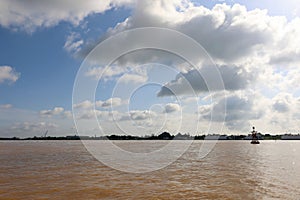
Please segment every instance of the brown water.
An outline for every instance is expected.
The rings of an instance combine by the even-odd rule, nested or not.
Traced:
[[[203,159],[197,159],[197,154],[202,141],[195,142],[187,152],[178,160],[164,169],[144,174],[136,174],[121,172],[105,166],[92,157],[85,149],[80,141],[17,141],[15,142],[0,142],[0,199],[300,199],[300,141],[264,141],[259,145],[250,145],[248,141],[225,141],[219,142],[208,156]],[[123,147],[130,147],[130,149],[155,146],[156,141],[119,141],[119,145]]]

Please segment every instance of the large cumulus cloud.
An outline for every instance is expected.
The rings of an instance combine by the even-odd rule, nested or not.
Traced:
[[[109,30],[108,35],[112,35],[121,31],[139,27],[166,27],[177,30],[193,38],[203,46],[213,58],[228,61],[240,59],[246,56],[253,55],[255,49],[259,49],[263,46],[272,44],[277,36],[275,31],[282,28],[281,26],[285,23],[285,18],[279,17],[270,17],[265,10],[257,10],[247,11],[246,7],[236,4],[231,7],[224,4],[218,4],[211,9],[206,8],[202,6],[195,6],[190,3],[174,3],[162,0],[155,0],[150,2],[146,1],[138,1],[134,10],[134,14],[112,29]]]
[[[17,29],[21,29],[25,30],[29,32],[33,32],[36,28],[43,27],[49,27],[54,26],[63,21],[73,23],[71,24],[77,25],[87,16],[91,14],[102,13],[114,7],[131,4],[132,0],[92,0],[86,1],[82,0],[78,0],[75,2],[72,0],[50,0],[52,1],[36,0],[27,1],[19,0],[1,0],[0,5],[0,25],[4,27]]]

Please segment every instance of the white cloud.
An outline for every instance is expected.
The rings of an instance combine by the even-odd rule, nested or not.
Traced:
[[[9,28],[26,30],[28,32],[33,32],[36,28],[41,27],[49,27],[54,26],[58,24],[63,21],[73,23],[71,24],[77,25],[86,17],[91,14],[98,13],[102,13],[112,8],[130,4],[132,0],[92,0],[86,1],[82,0],[78,0],[75,2],[72,0],[62,0],[64,1],[56,0],[47,1],[35,0],[30,1],[14,0],[1,0],[0,5],[0,25]]]
[[[48,129],[51,135],[64,135],[74,133],[74,131],[70,130],[70,127],[74,126],[73,122],[70,118],[72,117],[70,111],[65,111],[61,112],[60,109],[53,109],[53,113],[59,114],[57,115],[42,115],[38,112],[33,110],[28,110],[20,109],[14,106],[10,108],[9,104],[5,106],[3,106],[8,108],[0,108],[1,112],[0,113],[0,127],[1,131],[0,135],[3,137],[11,137],[15,136],[20,137],[31,137],[35,135],[40,136]]]
[[[95,104],[95,107],[100,108],[118,107],[119,106],[123,104],[122,99],[117,97],[112,97],[114,98],[110,98],[104,101],[98,100],[100,101],[95,101],[95,103],[92,102],[88,100],[86,100],[80,103],[76,104],[73,105],[74,108],[77,109],[91,110]]]
[[[24,122],[20,123],[15,123],[11,128],[12,131],[19,132],[25,131],[26,132],[37,132],[41,133],[45,130],[50,129],[54,129],[58,127],[58,125],[54,123],[42,122]]]
[[[157,115],[153,112],[148,110],[131,110],[133,111],[129,111],[129,113],[130,119],[135,120],[147,120],[151,119],[151,118],[156,116]]]
[[[275,42],[275,49],[272,49],[270,53],[270,64],[272,65],[276,65],[282,67],[288,67],[300,64],[300,49],[298,44],[300,43],[300,36],[299,38],[300,32],[300,18],[295,18],[289,22],[284,24],[280,26],[275,30],[278,36],[277,40]]]
[[[93,119],[95,116],[96,114],[96,116],[100,114],[101,111],[95,110],[84,110],[86,111],[82,112],[81,113],[76,115],[78,119]]]
[[[52,110],[44,110],[40,111],[40,114],[43,115],[48,116],[57,115],[61,114],[64,110],[64,108],[60,107],[56,107]]]
[[[4,105],[0,105],[0,108],[7,109],[9,109],[13,107],[12,104],[2,104]]]
[[[133,83],[143,83],[147,81],[147,76],[144,76],[136,74],[131,74],[125,73],[127,74],[122,75],[119,80],[119,83],[123,83],[127,84],[132,82]]]
[[[170,103],[166,104],[164,112],[166,113],[170,113],[180,111],[181,107],[180,109],[180,105],[173,103]]]
[[[279,93],[271,99],[262,95],[257,91],[246,90],[244,91],[227,92],[226,96],[215,97],[215,101],[211,104],[199,106],[200,122],[212,122],[215,126],[224,122],[227,130],[233,133],[249,133],[252,126],[256,126],[258,130],[264,133],[282,134],[288,131],[295,132],[299,132],[298,125],[300,122],[300,116],[298,112],[300,108],[300,100],[288,93]]]
[[[73,118],[71,117],[73,116],[71,111],[64,111],[63,116],[63,117],[71,119],[69,118]]]
[[[116,107],[121,105],[122,104],[122,100],[121,99],[116,97],[117,98],[110,98],[105,101],[97,101],[96,104],[97,107],[107,108],[110,107]]]
[[[80,40],[80,35],[77,33],[72,32],[67,38],[67,39],[64,45],[64,49],[68,52],[76,56],[76,54],[80,51],[82,46],[84,42],[81,38]]]
[[[56,107],[51,110],[42,110],[38,113],[42,116],[45,117],[52,117],[56,116],[66,118],[71,118],[72,116],[72,115],[71,111],[67,111],[63,108],[61,107]]]
[[[122,114],[117,111],[106,111],[100,110],[94,109],[96,110],[89,109],[91,110],[85,110],[77,114],[76,116],[78,116],[78,119],[83,120],[87,120],[94,119],[96,116],[98,119],[99,120],[108,122],[107,121],[121,120],[120,119],[122,118]]]
[[[79,111],[76,115],[78,120],[88,120],[93,119],[96,117],[103,122],[110,122],[114,121],[115,123],[118,122],[116,121],[129,123],[130,120],[135,121],[135,123],[142,122],[142,121],[147,122],[153,121],[153,117],[155,117],[158,115],[154,112],[149,110],[132,110],[128,112],[120,112],[116,110],[110,111],[106,110],[102,110],[94,109],[96,110],[90,109],[86,109],[88,110],[83,110]]]
[[[77,104],[74,104],[73,107],[79,109],[88,109],[92,108],[94,104],[90,101],[88,100],[86,100],[82,102]]]
[[[98,79],[100,78],[105,80],[109,80],[113,77],[121,75],[129,70],[125,67],[117,65],[112,65],[108,67],[93,67],[89,69],[88,70],[85,75],[89,77],[91,77],[97,80]]]
[[[118,84],[128,85],[144,83],[148,80],[148,76],[147,74],[148,70],[152,67],[148,66],[143,66],[132,64],[134,65],[130,65],[130,63],[123,63],[122,59],[123,59],[124,55],[121,60],[119,59],[118,58],[115,62],[108,66],[89,66],[84,74],[86,77],[90,77],[95,80],[103,81],[105,82],[115,80],[113,81],[118,81]],[[89,61],[91,61],[90,59],[89,57]]]
[[[19,79],[20,75],[20,73],[16,72],[12,67],[8,66],[0,66],[0,84],[4,82],[14,83],[15,82]]]
[[[291,131],[292,132],[299,132],[298,124],[300,123],[300,116],[298,110],[299,112],[300,106],[300,99],[297,97],[295,97],[288,93],[282,92],[283,93],[279,93],[275,96],[274,96],[270,102],[270,109],[267,115],[268,117],[264,119],[261,119],[261,121],[270,126],[274,129],[273,130],[277,132],[281,131],[282,133],[285,132]]]

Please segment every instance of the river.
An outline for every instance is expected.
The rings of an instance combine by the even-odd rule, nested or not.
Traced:
[[[204,141],[195,141],[191,146],[179,159],[162,169],[145,173],[129,173],[113,169],[96,160],[86,149],[80,141],[1,141],[0,146],[0,199],[144,199],[252,199],[300,199],[300,141],[262,141],[260,145],[252,145],[247,141],[219,141],[208,155],[201,159],[197,157],[199,149]],[[124,149],[130,149],[137,152],[143,149],[157,148],[165,145],[169,141],[118,141],[114,143]],[[186,141],[178,141],[179,146]],[[104,143],[109,141],[100,141]]]

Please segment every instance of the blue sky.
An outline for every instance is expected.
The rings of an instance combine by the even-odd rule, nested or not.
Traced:
[[[75,27],[68,23],[63,22],[56,26],[49,28],[42,28],[32,33],[27,33],[23,31],[15,31],[2,27],[0,28],[1,52],[0,57],[1,65],[8,65],[13,66],[16,71],[21,73],[21,77],[16,83],[9,85],[0,85],[2,93],[1,104],[12,104],[19,108],[24,109],[40,110],[45,108],[49,109],[58,105],[71,109],[72,89],[76,73],[81,63],[81,58],[75,58],[71,55],[63,48],[67,37],[70,32],[77,31],[81,33],[84,38],[94,40],[101,36],[109,27],[113,27],[118,22],[124,20],[131,12],[125,9],[121,9],[116,12],[110,10],[103,14],[91,15],[84,20],[87,24],[85,28]],[[91,30],[85,33],[87,29]]]
[[[22,137],[39,135],[47,129],[51,135],[66,135],[70,134],[93,135],[99,133],[92,117],[97,116],[101,128],[106,133],[129,134],[157,133],[163,129],[171,132],[210,133],[220,129],[225,133],[246,133],[254,124],[264,133],[298,132],[300,101],[299,70],[300,18],[300,9],[297,0],[286,2],[282,0],[248,1],[243,0],[235,1],[194,1],[184,0],[168,1],[164,0],[144,1],[127,0],[79,1],[75,4],[69,0],[49,2],[32,1],[26,4],[19,0],[3,0],[0,5],[0,136],[17,136]],[[92,55],[88,53],[102,41],[127,31],[144,27],[166,28],[185,35],[201,45],[208,55],[200,55],[196,66],[192,66],[185,60],[169,52],[143,49],[129,53],[118,58],[107,69],[99,59],[91,64]],[[95,99],[84,99],[84,93],[79,102],[72,98],[76,76],[81,67],[86,67],[84,76],[86,85],[96,83]],[[219,72],[225,88],[207,92],[206,78],[217,79],[210,71],[213,64]],[[133,45],[136,41],[124,35],[125,39],[116,44],[125,45]],[[137,38],[142,40],[152,36],[154,41],[160,36],[147,33]],[[75,108],[75,122],[81,129],[76,131],[71,109]],[[112,54],[120,47],[108,46],[108,54]],[[181,44],[170,36],[165,42]],[[209,77],[201,78],[204,73]],[[84,58],[88,64],[83,64]]]

